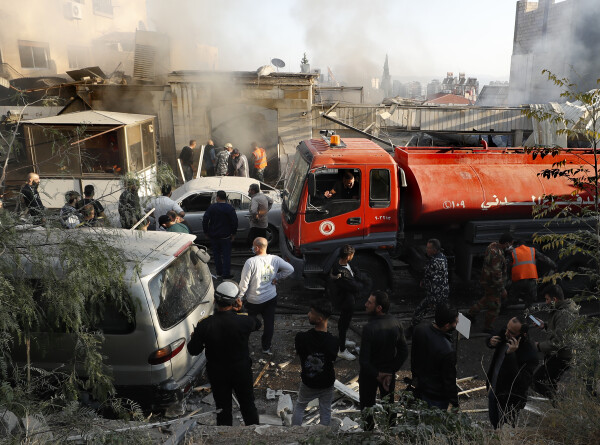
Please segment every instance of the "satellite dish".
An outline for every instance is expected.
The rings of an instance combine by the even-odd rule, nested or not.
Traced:
[[[285,67],[285,62],[282,60],[277,58],[273,58],[271,61],[272,65],[276,66],[278,69],[281,68]]]

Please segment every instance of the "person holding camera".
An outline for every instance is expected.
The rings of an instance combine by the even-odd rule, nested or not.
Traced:
[[[519,317],[512,317],[505,328],[487,339],[487,346],[495,350],[487,375],[488,401],[489,417],[494,430],[506,422],[515,426],[520,410],[524,408],[527,401],[528,389],[532,381],[533,374],[538,364],[537,352],[533,343],[528,336],[528,326],[525,320]]]

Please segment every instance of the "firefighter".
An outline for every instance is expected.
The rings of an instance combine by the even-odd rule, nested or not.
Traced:
[[[259,181],[264,182],[264,171],[267,166],[267,157],[264,148],[259,147],[256,142],[252,142],[251,146],[252,152],[252,156],[254,161],[254,165],[253,177]]]
[[[207,373],[215,401],[216,409],[221,410],[217,415],[217,425],[232,425],[232,391],[234,391],[239,402],[241,412],[245,425],[258,424],[259,420],[258,413],[254,402],[252,368],[252,361],[249,354],[248,342],[250,333],[259,329],[261,325],[259,320],[245,314],[238,313],[242,306],[238,285],[231,281],[225,281],[217,286],[214,293],[217,309],[214,314],[200,321],[196,327],[187,346],[190,354],[197,355],[206,349]]]
[[[556,263],[533,247],[525,246],[522,241],[516,241],[516,247],[512,250],[509,262],[510,275],[512,282],[510,289],[510,301],[514,303],[521,299],[524,301],[526,308],[531,306],[537,296],[537,284],[538,274],[537,267],[538,261],[546,264],[550,269],[554,270],[558,269]]]

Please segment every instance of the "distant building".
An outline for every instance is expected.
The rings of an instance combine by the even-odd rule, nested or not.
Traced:
[[[475,105],[480,106],[508,106],[509,82],[492,81],[489,85],[485,85],[482,89],[476,101]]]
[[[436,79],[433,80],[427,84],[426,91],[426,95],[428,98],[433,96],[441,92],[442,88],[440,80]]]
[[[132,75],[136,29],[145,30],[146,12],[146,0],[119,1],[117,6],[112,0],[30,0],[26,2],[0,2],[0,76],[9,79],[28,77],[50,76],[81,68],[98,65],[109,74],[118,69]]]
[[[515,22],[508,103],[514,105],[533,103],[543,103],[559,99],[561,89],[552,84],[542,72],[545,68],[560,77],[567,77],[578,86],[580,91],[586,91],[597,87],[596,80],[600,75],[600,10],[597,0],[567,0],[559,2],[552,0],[540,0],[536,2],[520,0],[516,6]]]
[[[463,96],[452,94],[442,93],[438,93],[432,97],[428,97],[428,99],[423,102],[422,105],[428,105],[459,106],[471,105],[474,103]]]
[[[392,86],[391,77],[389,72],[388,57],[387,53],[386,56],[383,69],[383,73],[381,81],[381,88],[384,93],[384,97],[391,97],[393,93]]]
[[[443,79],[441,87],[441,92],[465,97],[472,102],[476,101],[479,90],[479,83],[477,79],[472,77],[466,78],[465,73],[460,73],[457,79],[452,72],[447,72],[447,76]]]

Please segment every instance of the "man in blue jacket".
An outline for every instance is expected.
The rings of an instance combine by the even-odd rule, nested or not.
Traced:
[[[227,196],[225,191],[219,190],[216,195],[217,202],[210,205],[204,214],[203,223],[203,232],[210,238],[212,247],[216,270],[216,275],[224,279],[231,279],[233,276],[230,272],[232,240],[233,242],[238,226],[237,215],[234,208],[227,201]]]

